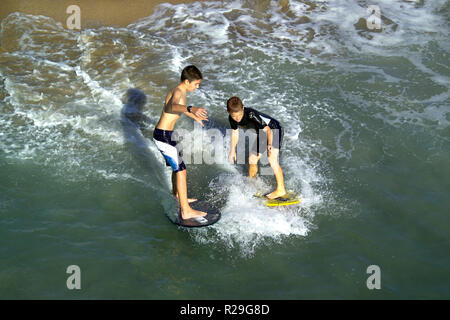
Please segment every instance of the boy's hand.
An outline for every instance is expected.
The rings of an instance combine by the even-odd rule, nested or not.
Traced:
[[[208,121],[208,119],[206,115],[207,113],[206,109],[202,108],[192,107],[191,112],[185,111],[187,112],[184,112],[185,115],[193,119],[199,123],[203,128],[204,126],[203,121]],[[205,115],[203,116],[199,116],[196,114]]]
[[[191,112],[193,114],[200,120],[208,120],[207,114],[207,110],[204,108],[192,107]]]
[[[195,121],[197,121],[203,128],[204,126],[203,120],[204,121],[208,121],[208,119],[204,120],[199,119],[201,118],[195,117]]]
[[[235,163],[236,161],[236,152],[230,152],[228,159],[229,162],[231,163]]]

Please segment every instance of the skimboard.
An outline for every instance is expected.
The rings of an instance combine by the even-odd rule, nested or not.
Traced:
[[[206,212],[207,216],[195,218],[183,220],[181,216],[181,210],[179,206],[177,206],[177,214],[174,220],[169,218],[173,223],[179,226],[186,227],[190,228],[203,227],[209,226],[219,221],[221,217],[221,213],[217,208],[205,201],[197,201],[190,204],[191,208],[201,211]]]
[[[256,193],[254,196],[263,200],[265,205],[270,207],[274,207],[292,205],[300,203],[300,197],[290,190],[285,196],[270,200],[261,192]]]

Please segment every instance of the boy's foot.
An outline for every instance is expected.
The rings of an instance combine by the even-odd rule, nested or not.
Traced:
[[[280,191],[276,190],[273,192],[265,195],[268,199],[272,200],[277,198],[285,196],[288,193],[284,190],[282,190]]]
[[[185,211],[181,210],[181,215],[183,220],[197,218],[201,219],[201,217],[205,217],[207,214],[206,212],[198,211],[191,208],[190,209]]]

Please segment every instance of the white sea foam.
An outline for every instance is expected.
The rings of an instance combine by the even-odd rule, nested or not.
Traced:
[[[311,228],[311,222],[300,213],[305,211],[305,207],[294,206],[274,209],[265,206],[261,200],[252,196],[261,189],[268,186],[261,180],[251,181],[239,174],[226,174],[221,176],[209,186],[219,195],[225,195],[226,205],[222,209],[222,219],[209,230],[191,230],[191,236],[197,241],[207,244],[221,242],[229,251],[234,249],[244,256],[252,256],[258,248],[270,245],[275,242],[280,242],[288,236],[306,236]],[[210,231],[214,231],[213,235]]]

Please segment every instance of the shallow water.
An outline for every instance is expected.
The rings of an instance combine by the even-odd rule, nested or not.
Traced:
[[[0,298],[289,299],[450,298],[448,193],[450,189],[449,27],[449,1],[378,1],[382,16],[380,33],[354,24],[369,16],[367,1],[259,1],[237,0],[160,6],[154,14],[123,28],[108,27],[71,31],[47,17],[13,13],[2,21],[0,37],[0,191]],[[164,213],[175,211],[175,203],[170,194],[170,172],[150,138],[168,89],[176,85],[183,66],[195,63],[205,75],[200,89],[188,96],[189,104],[208,108],[210,121],[202,131],[186,118],[177,123],[178,130],[188,130],[198,137],[190,146],[195,153],[212,147],[206,128],[223,132],[224,160],[228,141],[225,102],[231,95],[239,95],[246,105],[278,118],[285,130],[281,160],[288,188],[301,194],[302,205],[276,209],[265,208],[252,196],[256,191],[274,188],[274,176],[264,175],[252,182],[246,176],[246,166],[220,163],[188,164],[188,186],[190,195],[207,199],[222,208],[222,220],[210,228],[187,230],[172,225]],[[130,88],[139,88],[148,97],[144,112],[149,124],[142,132],[122,116],[126,107],[125,92]],[[75,264],[82,270],[82,290],[69,291],[66,286],[66,267]],[[381,268],[381,290],[368,290],[366,283],[370,264]]]

